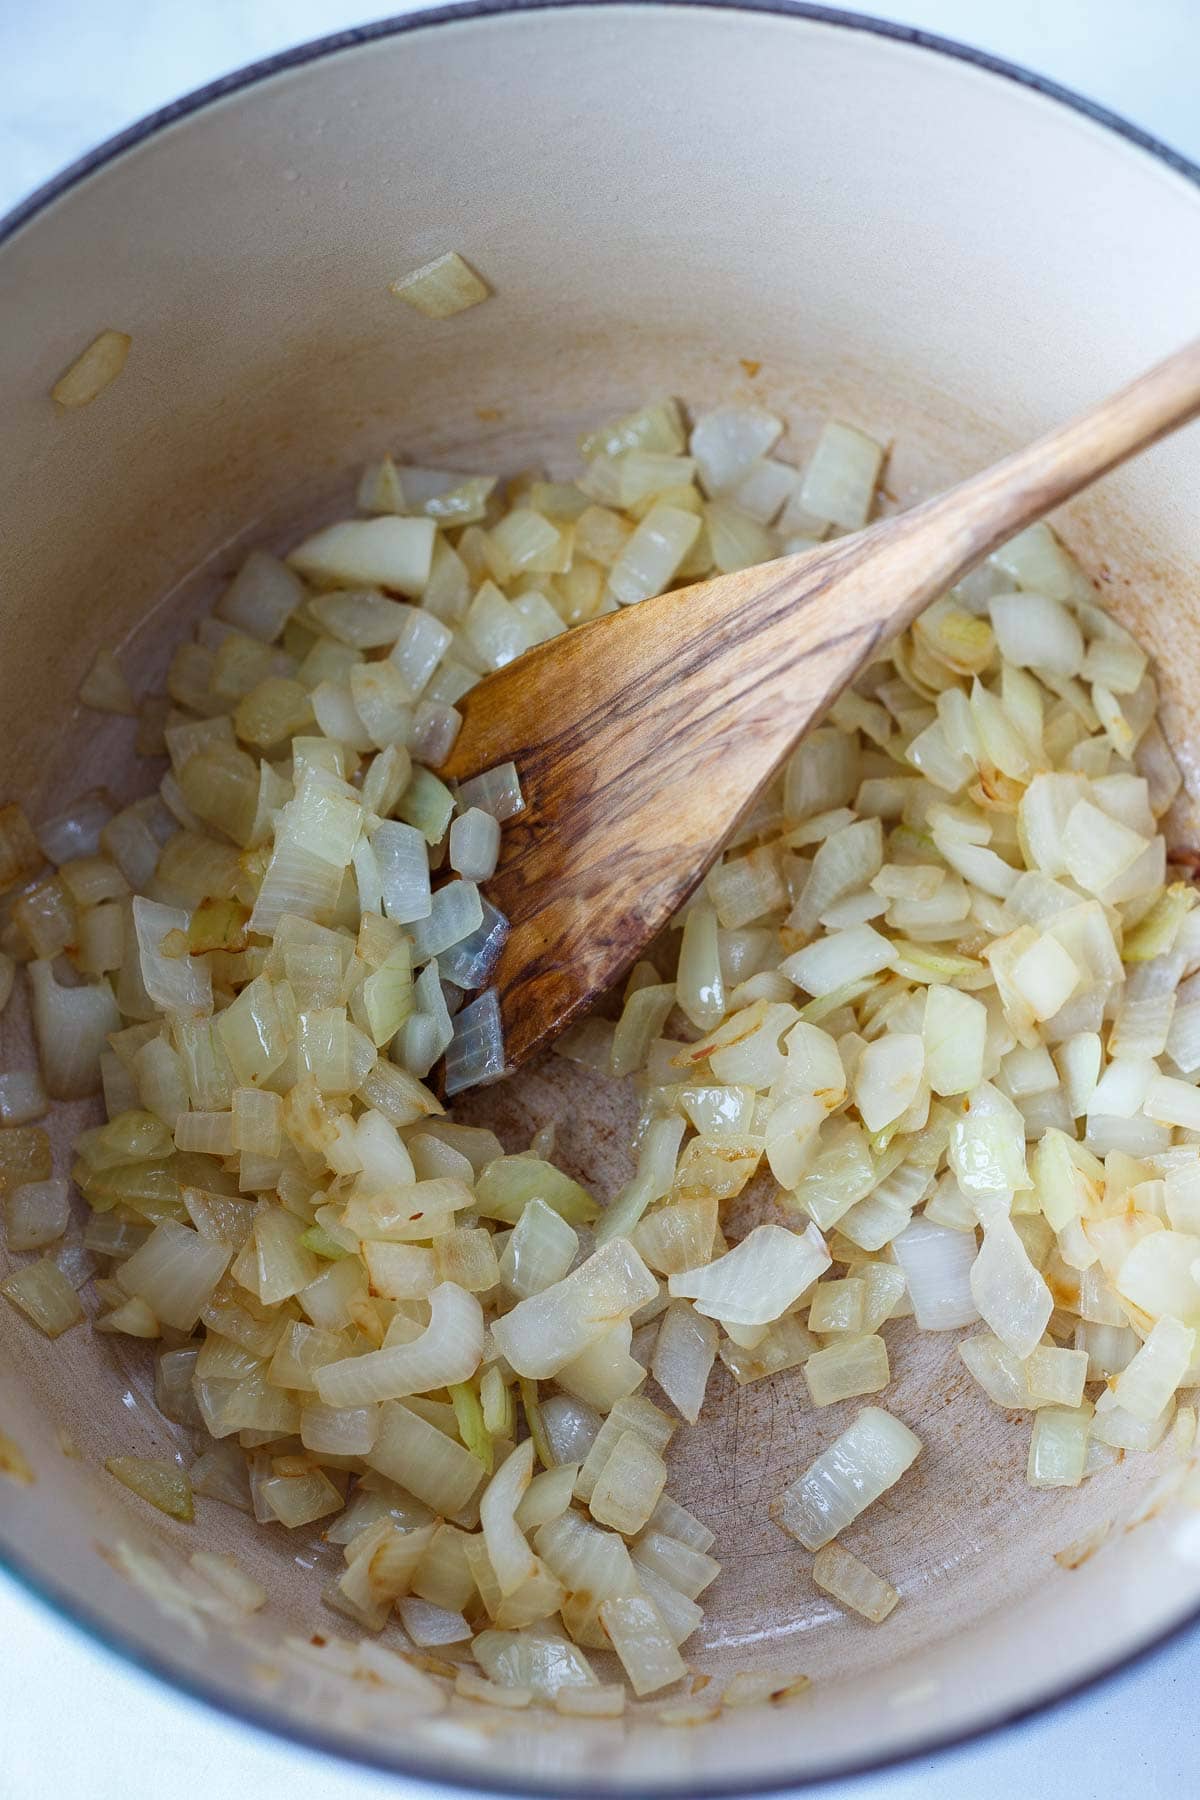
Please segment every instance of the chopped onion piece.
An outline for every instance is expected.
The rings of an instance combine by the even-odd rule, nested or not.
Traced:
[[[0,1075],[0,1126],[17,1126],[29,1123],[45,1115],[50,1103],[37,1070],[14,1070]]]
[[[107,388],[122,371],[132,343],[131,335],[107,328],[96,337],[53,386],[50,396],[65,409],[75,409],[89,404]]]
[[[658,1331],[650,1372],[668,1398],[686,1420],[694,1424],[699,1417],[709,1377],[717,1351],[719,1335],[716,1325],[698,1313],[684,1301],[675,1300],[667,1310]]]
[[[499,854],[500,832],[498,818],[477,806],[468,806],[450,825],[449,856],[451,867],[467,879],[478,881],[487,879],[495,870]]]
[[[806,1382],[813,1405],[822,1406],[864,1394],[879,1392],[890,1382],[891,1374],[886,1345],[877,1334],[850,1338],[808,1355],[803,1365]]]
[[[125,1292],[144,1299],[159,1319],[180,1330],[192,1331],[211,1298],[233,1255],[231,1245],[204,1239],[195,1232],[168,1219],[158,1224],[147,1241],[119,1268],[118,1279]]]
[[[45,1257],[16,1269],[0,1283],[0,1292],[48,1336],[54,1338],[83,1320],[85,1316],[74,1289],[53,1259]]]
[[[355,1407],[380,1401],[398,1399],[468,1380],[476,1371],[483,1351],[484,1327],[482,1310],[475,1296],[445,1281],[429,1293],[430,1321],[424,1332],[412,1342],[398,1344],[327,1365],[316,1372],[317,1391],[326,1406]]]
[[[494,991],[489,990],[459,1012],[455,1018],[452,1038],[447,1049],[445,1082],[447,1096],[453,1095],[470,1087],[498,1080],[505,1071],[504,1047],[498,997]]]
[[[160,1511],[189,1523],[194,1515],[191,1483],[186,1473],[171,1462],[134,1456],[117,1456],[107,1459],[105,1467],[119,1482]]]
[[[603,1629],[623,1666],[635,1693],[641,1697],[672,1684],[686,1675],[686,1667],[666,1630],[660,1615],[649,1600],[640,1596],[610,1598],[600,1605],[599,1616]]]
[[[857,530],[867,521],[884,454],[882,447],[856,428],[832,420],[824,428],[804,473],[799,493],[800,503],[809,515],[848,530]]]
[[[868,1130],[874,1133],[891,1124],[909,1109],[918,1093],[924,1073],[924,1047],[921,1037],[914,1033],[894,1032],[866,1045],[858,1060],[853,1083],[855,1103]]]
[[[70,1220],[69,1185],[65,1179],[51,1179],[18,1185],[2,1197],[6,1242],[10,1251],[19,1252],[41,1249],[63,1237]]]
[[[446,252],[393,282],[390,289],[393,293],[426,317],[439,320],[453,316],[486,300],[492,292],[486,283],[457,252]]]
[[[618,1318],[628,1317],[657,1293],[657,1283],[628,1241],[615,1237],[571,1274],[544,1291],[524,1300],[492,1327],[496,1345],[517,1373],[537,1380],[553,1374],[582,1351]]]
[[[892,1241],[895,1255],[903,1272],[919,1329],[936,1331],[953,1329],[974,1322],[980,1316],[970,1285],[970,1273],[977,1253],[974,1234],[933,1224],[923,1218],[917,1218]]]
[[[983,1243],[969,1270],[969,1288],[980,1315],[998,1337],[1019,1357],[1028,1357],[1040,1342],[1053,1310],[1053,1299],[1044,1279],[1031,1262],[1013,1223],[1004,1213],[984,1218]]]
[[[829,1266],[831,1260],[820,1233],[810,1224],[802,1234],[771,1224],[755,1227],[735,1249],[703,1267],[669,1276],[668,1287],[672,1297],[692,1299],[697,1312],[722,1322],[745,1326],[765,1325],[780,1317]]]
[[[755,464],[771,450],[783,431],[782,421],[764,410],[752,407],[722,406],[700,416],[692,429],[689,446],[705,490],[712,495],[727,491],[740,483]]]
[[[1031,1486],[1041,1488],[1077,1486],[1083,1476],[1092,1416],[1090,1403],[1074,1408],[1051,1406],[1040,1409],[1034,1419],[1028,1462],[1027,1478]]]
[[[878,1624],[888,1617],[898,1603],[900,1596],[895,1588],[835,1541],[826,1544],[815,1554],[812,1572],[814,1583],[841,1603],[871,1622]]]
[[[136,716],[137,704],[117,661],[110,649],[100,649],[79,688],[79,699],[85,705],[95,710],[127,716]]]
[[[628,540],[609,574],[610,590],[623,605],[632,604],[665,591],[700,532],[702,522],[695,514],[661,501],[655,504]]]
[[[1110,1399],[1136,1418],[1149,1422],[1157,1418],[1172,1399],[1191,1367],[1195,1350],[1196,1333],[1173,1318],[1161,1317],[1156,1322],[1142,1346],[1112,1383]]]
[[[778,1523],[808,1549],[816,1551],[836,1537],[867,1507],[898,1481],[918,1455],[922,1444],[915,1434],[881,1408],[867,1407],[783,1494],[774,1513]]]
[[[809,994],[819,997],[830,994],[890,966],[895,956],[893,945],[869,925],[863,925],[834,933],[787,958],[780,966],[782,972]]]
[[[432,899],[428,859],[423,835],[409,824],[385,820],[376,827],[370,841],[381,883],[383,907],[388,917],[404,924],[428,918],[432,908]]]
[[[319,531],[289,553],[288,562],[300,575],[333,585],[378,586],[418,598],[429,577],[436,527],[433,520],[387,516],[369,520],[338,523]]]
[[[368,1459],[372,1467],[399,1484],[420,1501],[446,1515],[456,1516],[470,1503],[484,1477],[483,1466],[475,1456],[401,1402],[392,1402],[381,1407],[377,1439]]]

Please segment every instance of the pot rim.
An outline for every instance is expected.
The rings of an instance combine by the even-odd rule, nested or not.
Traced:
[[[333,1731],[276,1718],[267,1704],[223,1692],[203,1676],[174,1668],[26,1561],[19,1551],[0,1543],[0,1571],[101,1648],[194,1700],[266,1735],[360,1767],[410,1778],[435,1791],[515,1796],[569,1796],[569,1800],[630,1800],[633,1789],[594,1781],[565,1787],[542,1777],[519,1783],[481,1771],[479,1778],[432,1772],[427,1765],[342,1741]],[[453,0],[446,4],[337,31],[250,63],[157,109],[71,163],[0,218],[0,248],[60,198],[131,149],[216,102],[286,72],[371,43],[438,26],[530,12],[590,8],[630,9],[631,0]],[[639,0],[664,11],[716,11],[791,18],[892,40],[1002,78],[1067,108],[1146,153],[1200,190],[1200,166],[1110,109],[1009,60],[919,28],[805,0]],[[673,1782],[642,1789],[648,1795],[688,1794],[690,1800],[733,1800],[845,1782],[977,1743],[1031,1721],[1149,1663],[1200,1625],[1200,1604],[1168,1628],[1089,1673],[967,1728],[934,1733],[909,1747],[803,1773],[729,1783]]]

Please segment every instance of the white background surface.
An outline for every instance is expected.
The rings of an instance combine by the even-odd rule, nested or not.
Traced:
[[[408,1800],[431,1791],[291,1750],[182,1699],[96,1648],[0,1576],[0,1800],[42,1800],[76,1792],[90,1800],[277,1800]],[[86,0],[0,0],[0,213],[85,151],[154,108],[249,61],[377,15],[341,0]],[[1094,1695],[989,1743],[885,1776],[820,1792],[854,1800],[1018,1800],[1055,1789],[1075,1800],[1104,1800],[1133,1791],[1140,1800],[1181,1800],[1196,1793],[1195,1707],[1200,1688],[1200,1637],[1194,1637]],[[1200,44],[1200,0],[915,0],[894,6],[862,2],[877,14],[963,40],[1023,64],[1098,100],[1200,163],[1200,112],[1196,73]]]

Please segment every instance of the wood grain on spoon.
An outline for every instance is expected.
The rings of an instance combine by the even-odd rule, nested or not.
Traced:
[[[527,808],[503,828],[500,865],[485,890],[512,926],[495,972],[509,1065],[517,1067],[615,981],[693,890],[755,799],[805,731],[887,640],[992,549],[1135,453],[1200,414],[1200,339],[1073,422],[906,514],[816,549],[665,594],[558,635],[482,681],[460,701],[464,726],[442,773],[461,780],[510,759],[516,764]]]

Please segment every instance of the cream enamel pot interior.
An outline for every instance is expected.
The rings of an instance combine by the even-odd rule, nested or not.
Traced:
[[[752,395],[786,414],[796,455],[831,409],[895,444],[887,485],[901,502],[948,482],[1097,397],[1193,334],[1200,281],[1200,190],[1194,170],[1009,72],[863,21],[795,10],[604,4],[431,15],[316,47],[232,82],[140,129],[28,206],[0,250],[0,717],[0,798],[20,797],[35,817],[101,780],[127,798],[142,784],[127,723],[79,713],[74,691],[98,646],[123,640],[146,685],[248,540],[278,542],[345,494],[349,472],[384,449],[486,469],[568,464],[578,428],[663,390],[699,403]],[[904,1603],[882,1629],[843,1617],[811,1586],[805,1555],[768,1522],[767,1504],[856,1406],[813,1414],[793,1376],[734,1391],[720,1379],[702,1425],[676,1440],[674,1490],[714,1525],[724,1567],[690,1661],[717,1676],[743,1666],[808,1672],[815,1686],[803,1702],[672,1731],[639,1714],[596,1724],[470,1706],[401,1728],[385,1695],[277,1654],[280,1634],[336,1630],[318,1595],[337,1553],[201,1499],[194,1527],[174,1527],[117,1487],[99,1468],[105,1455],[178,1447],[153,1407],[148,1361],[131,1342],[75,1331],[53,1346],[0,1307],[0,1422],[35,1466],[36,1486],[0,1480],[0,1550],[11,1567],[70,1615],[165,1677],[282,1733],[433,1779],[551,1791],[732,1791],[867,1767],[1010,1719],[1109,1670],[1200,1612],[1200,1544],[1193,1523],[1163,1505],[1131,1528],[1154,1468],[1136,1459],[1076,1491],[1034,1494],[1023,1482],[1028,1426],[985,1405],[945,1340],[893,1331],[893,1407],[925,1440],[917,1468],[848,1538],[901,1588]],[[1198,798],[1194,693],[1200,663],[1200,428],[1193,427],[1068,509],[1059,521],[1108,599],[1157,655],[1168,728]],[[623,1177],[626,1096],[551,1059],[469,1107],[517,1147],[553,1116],[567,1163],[606,1193]],[[111,1566],[119,1541],[150,1548],[168,1567],[197,1545],[233,1549],[271,1593],[245,1638],[183,1630]],[[445,324],[423,320],[389,296],[390,280],[450,247],[462,251],[495,288],[493,300]],[[126,372],[90,409],[62,415],[47,396],[63,367],[105,325],[133,334]],[[1052,1555],[1107,1519],[1116,1525],[1082,1568],[1062,1569]],[[8,1017],[0,1052],[15,1053],[21,1021]]]

